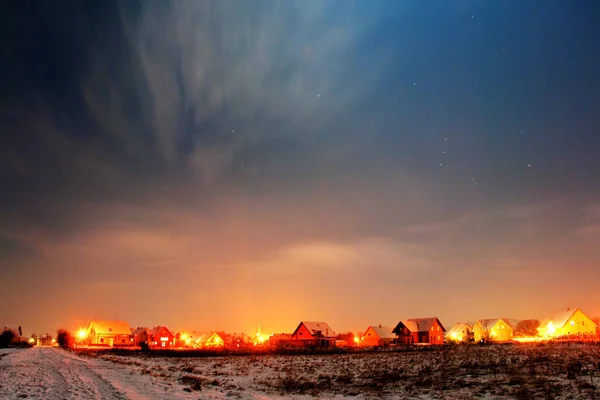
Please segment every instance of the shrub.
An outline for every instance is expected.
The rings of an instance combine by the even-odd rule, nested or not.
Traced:
[[[58,344],[61,348],[69,348],[72,341],[70,332],[68,330],[64,329],[59,329],[57,332],[57,336],[56,340]]]
[[[0,335],[0,348],[4,348],[7,347],[12,344],[14,340],[17,336],[15,331],[11,329],[7,328],[5,328]]]

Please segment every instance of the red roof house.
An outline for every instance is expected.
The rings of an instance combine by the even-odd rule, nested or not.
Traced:
[[[419,318],[400,321],[392,331],[396,336],[396,343],[401,344],[444,344],[444,337],[445,329],[437,317],[432,317],[430,318]]]
[[[175,337],[173,333],[169,329],[164,326],[156,326],[152,331],[151,335],[151,339],[148,344],[150,348],[156,348],[169,349],[175,347]]]
[[[302,321],[292,334],[292,338],[291,341],[296,345],[323,347],[331,347],[335,346],[336,335],[332,328],[325,322],[314,322]]]

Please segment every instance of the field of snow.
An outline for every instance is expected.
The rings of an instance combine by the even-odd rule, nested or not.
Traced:
[[[500,399],[505,398],[535,398],[576,399],[600,397],[600,346],[596,344],[573,344],[490,345],[452,346],[404,351],[319,355],[270,355],[203,357],[159,357],[138,352],[90,352],[77,355],[59,349],[39,348],[12,351],[0,356],[0,398],[145,398],[244,399],[375,398],[461,399],[468,398]]]
[[[413,351],[323,355],[272,355],[199,358],[168,358],[137,355],[127,356],[104,354],[98,356],[103,359],[126,365],[136,372],[173,382],[178,381],[186,384],[188,389],[202,394],[201,398],[307,398],[311,397],[344,398],[359,396],[369,398],[435,398],[460,399],[476,397],[489,398],[600,398],[600,347],[596,344],[529,344],[525,345],[467,346],[451,346],[440,348],[424,348]]]
[[[47,347],[36,347],[29,349],[4,349],[0,353],[0,399],[21,399],[25,398],[42,399],[178,399],[182,398],[197,399],[198,395],[183,391],[184,387],[181,383],[154,379],[150,376],[133,372],[125,366],[96,358],[83,358],[60,349]]]

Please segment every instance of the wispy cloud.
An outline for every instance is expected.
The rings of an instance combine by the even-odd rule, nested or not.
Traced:
[[[93,116],[125,146],[134,152],[144,151],[158,154],[160,162],[171,168],[184,166],[198,173],[205,185],[209,185],[231,166],[236,156],[260,143],[293,134],[298,140],[317,135],[330,135],[337,124],[370,93],[370,81],[353,79],[366,66],[356,64],[352,54],[360,44],[359,40],[382,17],[357,3],[313,2],[230,2],[179,1],[166,3],[144,2],[139,17],[130,18],[123,9],[122,22],[127,39],[126,63],[112,65],[107,51],[93,53],[92,68],[81,82],[82,91]],[[367,68],[371,74],[385,69],[385,52],[372,58]]]

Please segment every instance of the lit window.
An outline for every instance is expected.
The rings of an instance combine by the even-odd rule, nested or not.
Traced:
[[[570,325],[573,326],[575,325],[575,322],[574,321],[570,321]]]

